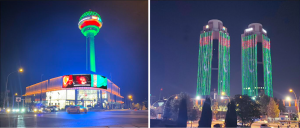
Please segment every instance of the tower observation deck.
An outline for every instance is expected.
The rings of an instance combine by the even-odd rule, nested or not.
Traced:
[[[95,49],[94,38],[98,33],[99,32],[101,27],[102,27],[102,20],[99,14],[95,12],[91,11],[87,11],[89,12],[86,12],[80,17],[78,25],[82,33],[86,38],[86,70],[93,71],[91,72],[96,72],[95,55]]]

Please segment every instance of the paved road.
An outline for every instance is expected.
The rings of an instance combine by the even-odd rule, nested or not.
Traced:
[[[127,111],[114,111],[92,112],[88,112],[87,114],[81,113],[83,114],[68,114],[65,112],[46,113],[42,114],[35,114],[31,113],[25,114],[0,114],[0,127],[94,127],[98,126],[105,127],[103,126],[118,127],[148,127],[148,111],[135,111],[129,110]]]

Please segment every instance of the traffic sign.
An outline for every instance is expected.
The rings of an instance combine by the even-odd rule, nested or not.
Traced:
[[[21,97],[16,97],[16,102],[21,102]]]

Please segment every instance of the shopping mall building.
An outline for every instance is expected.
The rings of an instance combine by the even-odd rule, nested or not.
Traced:
[[[46,106],[50,106],[54,105],[59,106],[60,109],[64,109],[67,105],[82,105],[86,107],[98,107],[106,109],[111,108],[122,108],[124,103],[123,98],[120,94],[120,88],[115,84],[104,76],[93,74],[75,74],[71,75],[66,75],[58,77],[43,81],[33,85],[26,87],[25,102],[27,105],[32,104],[41,103]]]

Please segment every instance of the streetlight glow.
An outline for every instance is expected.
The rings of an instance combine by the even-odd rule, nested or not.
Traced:
[[[128,98],[131,99],[132,99],[132,95],[129,95]]]
[[[293,92],[293,90],[291,89],[288,91]]]
[[[199,100],[201,99],[200,96],[196,96],[196,99]]]
[[[220,94],[224,95],[227,93],[223,92]]]
[[[19,72],[23,72],[23,69],[21,68],[20,67]]]
[[[15,96],[17,96],[17,93],[15,93]]]
[[[288,101],[291,101],[291,98],[290,97],[286,97],[287,102]]]
[[[221,99],[224,99],[223,95],[222,97],[221,95]]]

